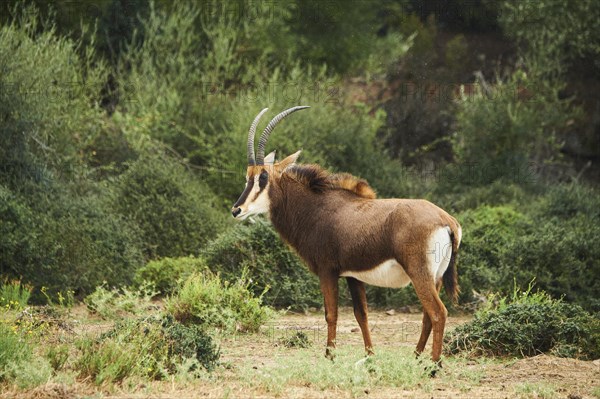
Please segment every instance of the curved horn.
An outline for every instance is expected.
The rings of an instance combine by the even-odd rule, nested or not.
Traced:
[[[311,108],[308,106],[296,106],[280,113],[273,118],[266,127],[263,132],[260,138],[258,146],[257,159],[257,165],[263,165],[264,163],[265,151],[266,143],[270,135],[277,124],[284,118],[290,114],[296,111],[308,108]]]
[[[262,116],[269,108],[265,108],[256,116],[251,125],[248,133],[247,148],[247,152],[248,164],[251,166],[255,165],[254,146],[254,139],[257,126],[259,121]]]

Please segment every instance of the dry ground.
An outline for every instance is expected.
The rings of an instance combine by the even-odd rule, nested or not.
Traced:
[[[27,392],[13,391],[0,393],[0,398],[177,398],[314,398],[490,398],[600,398],[600,361],[588,362],[542,355],[528,359],[510,360],[447,358],[442,373],[434,379],[417,379],[406,384],[374,384],[346,379],[344,373],[352,374],[360,364],[354,363],[362,358],[363,351],[362,338],[350,309],[341,309],[337,339],[339,356],[333,364],[323,357],[326,331],[323,315],[319,312],[307,314],[286,314],[264,328],[260,333],[220,337],[223,366],[208,376],[198,379],[165,381],[148,383],[130,381],[118,386],[97,387],[87,381],[52,382]],[[387,363],[410,359],[420,331],[421,314],[396,313],[391,316],[382,311],[373,311],[370,316],[373,340],[377,357],[387,357]],[[80,322],[77,334],[95,334],[107,329],[112,324],[91,319],[79,308],[73,314]],[[281,341],[300,330],[306,333],[311,344],[308,348],[286,348]],[[449,321],[450,327],[468,321],[468,316],[450,316]]]

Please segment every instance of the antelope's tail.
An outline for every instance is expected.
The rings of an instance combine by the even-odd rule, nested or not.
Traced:
[[[457,303],[460,290],[458,282],[457,262],[457,258],[461,237],[461,229],[459,225],[454,228],[451,227],[449,232],[452,245],[452,254],[447,268],[443,276],[443,283],[446,293],[453,303]]]

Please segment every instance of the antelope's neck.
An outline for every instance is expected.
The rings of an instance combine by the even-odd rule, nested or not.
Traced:
[[[316,227],[319,212],[317,212],[323,205],[322,196],[307,189],[298,183],[293,181],[287,181],[280,184],[271,186],[269,191],[270,205],[270,210],[269,214],[272,224],[285,241],[292,245],[303,257],[302,248],[302,244],[305,240],[307,235]]]

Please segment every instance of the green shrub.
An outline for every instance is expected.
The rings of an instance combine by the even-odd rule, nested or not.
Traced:
[[[50,296],[71,290],[82,296],[89,292],[104,279],[122,284],[130,281],[134,270],[141,260],[134,229],[108,207],[105,188],[96,186],[89,178],[87,145],[103,130],[102,113],[99,103],[107,77],[105,63],[95,57],[92,43],[60,37],[52,20],[43,18],[34,6],[19,4],[14,9],[14,19],[0,28],[0,162],[0,270],[5,275],[34,285],[33,302],[44,301],[39,288],[46,286]]]
[[[508,265],[509,271],[503,269],[507,246],[523,237],[528,230],[532,228],[530,218],[509,206],[499,206],[495,207],[484,206],[464,212],[458,216],[464,232],[460,249],[459,272],[459,280],[461,287],[460,302],[472,300],[473,289],[480,292],[490,290],[506,288],[500,283],[504,282],[505,276],[518,269],[519,265]]]
[[[168,313],[181,322],[198,324],[208,327],[217,327],[229,332],[241,331],[246,332],[256,332],[272,315],[270,309],[262,305],[262,295],[255,297],[249,289],[251,282],[247,277],[247,272],[241,272],[234,282],[223,281],[219,275],[206,272],[202,274],[195,274],[189,277],[175,295],[168,299],[166,306]]]
[[[52,21],[41,18],[35,6],[26,6],[21,4],[15,10],[15,18],[9,23],[0,26],[0,114],[0,165],[0,182],[7,183],[12,187],[19,187],[25,179],[42,180],[55,178],[59,175],[71,177],[80,175],[83,154],[79,151],[86,142],[98,132],[101,112],[98,102],[106,78],[107,70],[103,62],[95,58],[93,47],[85,45],[81,41],[73,41],[55,34],[56,29]],[[36,59],[35,64],[29,61]]]
[[[596,22],[596,17],[600,12],[600,7],[596,1],[586,0],[574,3],[567,3],[556,0],[546,0],[534,2],[521,2],[517,0],[506,0],[500,3],[499,23],[508,36],[512,37],[525,47],[527,53],[531,56],[540,57],[539,61],[557,58],[564,62],[569,62],[579,59],[584,56],[597,56],[600,52],[600,30]]]
[[[540,197],[535,206],[531,211],[535,216],[540,218],[544,217],[558,221],[567,221],[574,217],[582,216],[594,222],[600,218],[600,196],[597,188],[581,184],[573,183],[571,184],[561,184],[549,186],[543,196]]]
[[[205,333],[201,326],[195,325],[185,325],[177,322],[172,318],[167,316],[163,319],[162,328],[167,331],[169,341],[172,346],[170,349],[170,356],[180,359],[194,359],[200,365],[209,371],[213,370],[218,363],[220,352],[219,348],[215,346],[210,336]]]
[[[206,184],[197,179],[181,165],[167,157],[148,155],[140,158],[131,164],[128,169],[117,180],[113,202],[115,209],[122,215],[135,223],[140,228],[145,253],[148,258],[185,256],[198,254],[209,238],[219,233],[224,226],[224,213],[217,210],[217,199]]]
[[[157,260],[151,261],[137,270],[135,279],[138,284],[151,283],[156,290],[161,294],[170,294],[189,276],[194,273],[206,271],[207,269],[206,261],[202,258],[190,257],[172,258],[164,258]]]
[[[137,232],[127,221],[113,213],[107,199],[94,191],[75,196],[74,189],[54,184],[47,185],[23,184],[24,194],[18,194],[0,185],[0,263],[0,269],[4,276],[19,279],[33,286],[32,302],[45,302],[47,298],[40,291],[41,287],[47,287],[47,296],[56,297],[58,292],[72,291],[81,298],[89,293],[105,279],[110,285],[121,285],[130,283],[136,268],[141,264],[142,256]]]
[[[147,309],[151,308],[151,300],[157,293],[151,283],[143,282],[138,289],[134,290],[126,287],[107,289],[104,284],[96,288],[96,290],[85,298],[84,302],[89,310],[105,319],[116,319],[133,316]]]
[[[278,342],[282,345],[288,348],[306,348],[311,347],[312,343],[306,333],[302,331],[298,331],[288,337],[281,338]]]
[[[597,239],[600,235],[600,202],[597,190],[573,184],[556,185],[531,205],[530,213],[535,225],[535,229],[531,229],[529,234],[523,235],[508,246],[504,259],[506,265],[514,265],[514,274],[517,278],[518,283],[523,284],[535,277],[537,286],[557,298],[564,297],[565,301],[574,302],[591,311],[600,312],[600,249],[597,244]],[[504,286],[510,285],[510,277],[505,279]]]
[[[484,186],[471,187],[467,189],[459,185],[449,188],[446,182],[434,186],[432,196],[435,200],[435,203],[449,212],[456,213],[485,206],[509,206],[517,208],[534,200],[535,196],[534,192],[525,189],[517,183],[509,180],[500,179]],[[449,165],[439,178],[445,180],[451,180],[455,172],[453,165]]]
[[[97,384],[120,382],[126,378],[137,377],[156,379],[164,379],[178,370],[180,365],[192,358],[194,367],[200,366],[207,370],[213,370],[219,357],[219,352],[208,335],[197,326],[185,326],[167,317],[163,318],[151,317],[145,319],[129,320],[118,323],[113,329],[96,340],[86,339],[80,342],[79,347],[81,354],[75,365],[81,378],[91,378]]]
[[[399,34],[391,24],[387,23],[391,14],[399,17],[405,15],[401,5],[383,1],[359,2],[348,8],[343,1],[331,1],[325,6],[317,2],[296,1],[292,9],[302,17],[286,20],[287,24],[295,35],[288,39],[291,43],[284,43],[294,50],[293,55],[297,58],[314,65],[325,64],[334,71],[341,74],[355,72],[366,67],[367,72],[376,71],[377,67],[387,66],[386,57],[390,52],[398,58],[406,51],[398,50],[399,47],[406,45],[407,39]],[[415,31],[409,31],[406,37]]]
[[[502,298],[497,305],[493,305],[476,313],[473,321],[460,326],[448,333],[445,338],[447,351],[453,354],[464,351],[477,355],[508,356],[524,357],[537,355],[541,353],[550,353],[563,357],[572,357],[586,359],[597,359],[600,355],[600,320],[585,311],[581,307],[553,299],[542,291],[531,293],[531,285],[526,292],[515,291],[512,298]]]
[[[413,286],[410,284],[409,286],[402,288],[388,288],[365,285],[367,298],[369,305],[377,308],[388,309],[391,307],[400,307],[420,303]],[[340,294],[340,303],[347,306],[352,306],[351,298],[343,289]]]
[[[556,78],[552,79],[543,76],[542,72],[533,69],[526,72],[518,70],[503,81],[498,81],[492,89],[487,83],[481,82],[476,93],[462,99],[459,103],[456,115],[456,133],[454,139],[455,156],[458,164],[457,173],[451,185],[476,186],[485,185],[500,179],[525,186],[532,185],[541,176],[556,179],[556,166],[562,162],[560,151],[562,144],[562,138],[572,131],[574,123],[581,116],[581,109],[573,105],[570,100],[561,98],[559,93],[564,87]]]
[[[253,280],[253,285],[249,286],[255,295],[262,295],[263,301],[268,304],[275,307],[291,307],[295,309],[305,309],[322,305],[322,297],[320,291],[318,279],[309,272],[307,268],[300,260],[281,240],[271,224],[262,219],[257,219],[255,223],[239,224],[222,234],[207,246],[202,255],[212,271],[221,273],[223,277],[233,281],[239,276],[241,270],[247,270],[247,277]]]
[[[485,292],[497,291],[507,294],[512,290],[514,278],[520,286],[535,278],[539,288],[557,298],[563,297],[567,301],[577,303],[590,311],[598,311],[600,304],[597,298],[599,294],[600,254],[595,238],[600,235],[599,197],[594,189],[569,184],[555,186],[536,198],[531,196],[527,203],[515,203],[510,206],[484,206],[461,213],[458,217],[463,227],[464,233],[460,251],[459,276],[462,289],[461,302],[470,301],[473,289]]]

